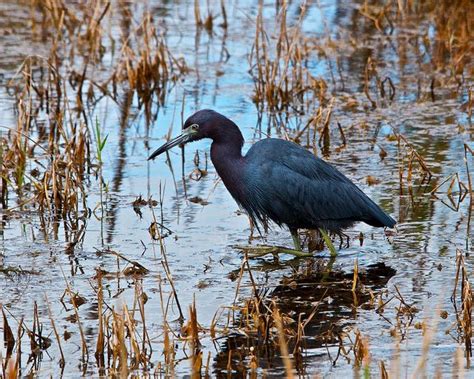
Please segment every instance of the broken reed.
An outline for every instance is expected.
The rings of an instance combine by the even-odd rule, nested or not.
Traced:
[[[472,318],[473,296],[472,289],[465,263],[464,254],[461,250],[456,250],[456,274],[453,292],[451,298],[455,311],[457,324],[456,324],[460,338],[460,342],[464,342],[466,364],[467,368],[471,368],[472,348],[472,339],[473,335],[472,328]],[[458,305],[458,290],[459,292],[460,308]]]
[[[41,321],[37,303],[33,303],[33,319],[31,329],[24,323],[23,317],[19,320],[9,313],[10,322],[4,306],[0,306],[2,310],[3,322],[3,339],[6,349],[6,355],[1,360],[2,378],[16,378],[22,376],[22,362],[24,362],[23,352],[28,352],[28,363],[30,368],[26,374],[28,376],[33,376],[39,369],[43,357],[43,353],[52,345],[53,341],[46,335],[44,325]],[[29,339],[29,348],[23,346],[22,341],[25,336]],[[14,335],[12,328],[12,319],[17,323],[17,331]]]
[[[408,192],[412,198],[419,193],[423,193],[429,190],[428,185],[430,184],[433,174],[426,161],[413,145],[405,136],[393,130],[393,139],[397,142],[398,152],[399,185],[400,196],[404,194],[405,184],[408,188]],[[412,191],[415,186],[416,192]]]

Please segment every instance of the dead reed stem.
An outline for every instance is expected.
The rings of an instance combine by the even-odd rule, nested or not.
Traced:
[[[275,303],[273,305],[273,318],[276,324],[278,332],[278,338],[281,356],[283,360],[285,368],[286,376],[288,378],[294,378],[292,361],[289,354],[287,343],[285,337],[285,331],[283,325],[282,318],[278,309]]]
[[[51,325],[53,329],[56,339],[61,357],[59,361],[60,368],[64,368],[66,362],[61,343],[60,337],[58,332],[53,318],[49,301],[47,296],[45,292],[45,301],[47,305],[49,318],[50,318]]]

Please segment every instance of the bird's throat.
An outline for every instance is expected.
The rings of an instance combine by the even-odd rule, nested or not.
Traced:
[[[242,182],[245,159],[242,155],[241,150],[241,145],[225,143],[214,141],[211,146],[211,160],[218,174],[226,187],[233,197],[238,201],[242,186]]]

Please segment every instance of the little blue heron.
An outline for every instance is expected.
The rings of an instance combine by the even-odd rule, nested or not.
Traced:
[[[279,139],[269,138],[261,140],[253,145],[244,157],[242,151],[244,139],[238,126],[228,118],[212,110],[205,109],[197,112],[188,118],[183,126],[182,134],[166,143],[151,154],[149,160],[153,159],[174,146],[206,138],[212,139],[211,152],[211,160],[224,184],[234,199],[248,214],[256,226],[257,222],[264,223],[269,219],[279,225],[286,225],[290,230],[296,249],[301,250],[297,230],[301,228],[339,233],[357,222],[361,221],[375,227],[394,227],[396,221],[388,215],[345,176],[331,165],[295,143]]]

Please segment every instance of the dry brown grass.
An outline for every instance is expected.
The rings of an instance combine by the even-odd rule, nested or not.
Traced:
[[[273,114],[291,113],[304,114],[311,110],[315,103],[322,105],[325,101],[327,85],[323,79],[313,77],[306,67],[309,59],[309,50],[301,29],[301,23],[305,15],[305,5],[302,6],[298,22],[292,27],[287,26],[287,7],[285,1],[279,12],[278,19],[279,29],[274,43],[273,36],[268,35],[264,24],[263,13],[263,3],[260,2],[256,26],[255,41],[249,56],[251,71],[255,86],[253,100],[260,112],[269,112]]]
[[[123,37],[119,60],[109,81],[115,98],[118,99],[117,92],[118,88],[126,83],[126,89],[137,95],[139,102],[138,107],[144,109],[148,127],[157,115],[155,107],[164,105],[166,95],[170,86],[189,70],[183,58],[175,58],[168,48],[164,35],[155,27],[150,13],[144,13],[141,24],[137,26],[131,35]]]

